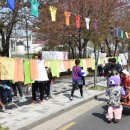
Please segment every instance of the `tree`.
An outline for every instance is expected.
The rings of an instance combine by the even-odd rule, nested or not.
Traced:
[[[2,48],[1,55],[6,56],[8,57],[9,55],[9,51],[10,39],[12,36],[14,27],[18,29],[19,27],[22,31],[23,30],[27,27],[25,27],[26,23],[26,19],[27,20],[29,19],[33,21],[33,19],[30,14],[30,12],[31,12],[29,8],[30,8],[29,3],[24,3],[19,0],[17,1],[15,1],[15,9],[12,11],[6,8],[6,10],[2,4],[1,8],[2,6],[2,10],[0,10],[0,17],[1,15],[0,24],[0,34],[2,38]]]

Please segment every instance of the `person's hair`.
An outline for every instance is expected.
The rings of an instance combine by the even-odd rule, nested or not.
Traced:
[[[75,60],[75,64],[78,65],[80,64],[80,59],[79,58]]]
[[[108,60],[109,64],[112,60],[112,58],[109,58]]]
[[[112,58],[111,62],[116,63],[116,58]]]
[[[40,54],[36,54],[35,53],[34,58],[37,57],[39,59],[41,59],[41,55]]]

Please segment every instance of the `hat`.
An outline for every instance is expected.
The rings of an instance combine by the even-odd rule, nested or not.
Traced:
[[[123,70],[122,73],[124,73],[126,75],[130,75],[128,71],[127,70]]]

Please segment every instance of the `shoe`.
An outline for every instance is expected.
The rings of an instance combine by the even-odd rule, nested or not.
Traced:
[[[71,95],[70,100],[73,100],[73,97]]]
[[[110,123],[112,122],[112,119],[108,119],[107,122]]]
[[[43,103],[43,100],[39,100],[39,104]]]
[[[6,110],[4,106],[2,108],[2,112],[6,112],[4,111]]]
[[[47,100],[50,98],[47,96],[46,99]]]
[[[119,121],[119,119],[114,119],[114,123],[118,123]]]

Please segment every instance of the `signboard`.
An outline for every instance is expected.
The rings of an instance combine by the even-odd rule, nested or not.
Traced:
[[[68,58],[68,52],[52,51],[42,51],[42,59],[47,60],[67,60]]]

